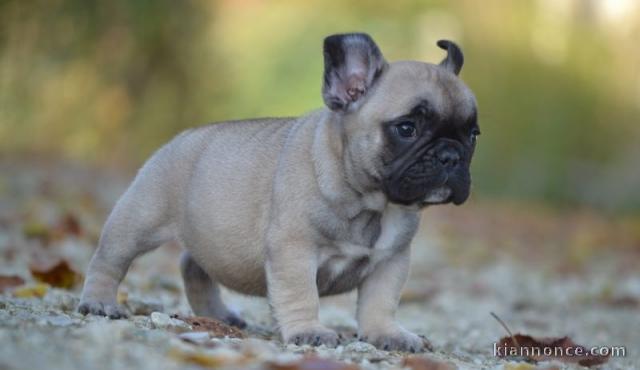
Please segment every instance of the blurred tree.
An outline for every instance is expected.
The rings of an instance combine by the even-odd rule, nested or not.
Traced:
[[[52,151],[91,160],[123,161],[143,157],[180,129],[207,120],[212,111],[224,112],[225,90],[224,65],[207,40],[207,25],[213,10],[196,1],[183,1],[179,6],[173,1],[119,1],[107,2],[71,0],[67,1],[4,2],[0,11],[2,27],[0,46],[2,53],[0,60],[3,72],[0,81],[0,102],[2,118],[2,145],[10,150]],[[208,79],[201,76],[213,69],[217,71],[216,84],[208,84]]]

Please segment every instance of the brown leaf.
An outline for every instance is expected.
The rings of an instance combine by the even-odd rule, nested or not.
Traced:
[[[505,358],[514,357],[525,358],[532,361],[543,361],[558,360],[570,363],[577,363],[583,366],[590,366],[602,364],[608,361],[608,356],[594,355],[590,354],[588,349],[573,342],[569,337],[553,338],[535,338],[529,335],[515,334],[515,335],[501,338],[497,344],[498,350],[497,356]]]
[[[57,226],[57,229],[61,232],[72,235],[77,236],[81,236],[83,232],[81,225],[77,217],[73,214],[68,212],[62,217]]]
[[[306,356],[301,360],[296,362],[278,363],[271,362],[266,364],[266,368],[270,370],[360,370],[359,366],[329,359],[322,358],[314,356]]]
[[[55,287],[66,289],[71,289],[82,280],[81,275],[72,268],[66,260],[61,260],[56,263],[46,265],[34,263],[30,265],[30,272],[37,281],[43,282]]]
[[[224,337],[226,336],[236,338],[245,338],[244,332],[234,327],[228,325],[220,321],[204,317],[199,317],[195,316],[193,317],[176,317],[192,326],[193,331],[204,331],[209,332],[212,337]]]
[[[23,285],[25,282],[21,277],[13,275],[14,276],[0,275],[0,293],[3,293],[16,287]]]
[[[210,354],[202,352],[187,352],[181,351],[177,349],[171,349],[168,353],[169,357],[171,357],[183,362],[196,365],[207,368],[214,368],[223,366],[229,364],[227,359],[223,357]]]
[[[458,367],[449,362],[446,362],[429,357],[425,356],[409,356],[404,359],[403,363],[403,367],[407,367],[413,370],[454,370]]]
[[[78,218],[73,213],[68,212],[63,215],[53,224],[47,224],[34,220],[26,222],[23,227],[23,233],[27,239],[37,239],[45,246],[49,245],[53,242],[66,239],[71,235],[77,237],[84,236],[84,230]]]
[[[509,363],[504,365],[504,370],[539,370],[537,367],[531,364],[527,363]]]

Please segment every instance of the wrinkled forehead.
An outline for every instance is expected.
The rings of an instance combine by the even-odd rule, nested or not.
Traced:
[[[466,85],[454,75],[433,64],[408,61],[390,63],[388,70],[381,77],[375,90],[363,107],[362,113],[366,117],[374,117],[385,120],[391,120],[409,113],[414,107],[425,100],[437,115],[443,117],[465,119],[474,114],[476,104],[474,95]]]

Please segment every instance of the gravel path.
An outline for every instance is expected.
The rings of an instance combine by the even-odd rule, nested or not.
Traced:
[[[26,170],[10,163],[0,163],[0,172],[15,174],[0,181],[0,276],[17,275],[26,281],[23,285],[5,290],[0,296],[0,369],[130,369],[239,368],[295,369],[300,368],[346,368],[349,363],[364,369],[401,368],[409,354],[381,351],[352,337],[357,326],[354,320],[355,296],[350,294],[322,299],[321,321],[339,331],[347,340],[337,348],[284,345],[279,341],[265,300],[224,292],[229,305],[249,322],[249,328],[240,334],[245,338],[216,337],[180,320],[192,316],[183,293],[177,265],[179,246],[168,245],[137,260],[123,284],[120,298],[136,315],[126,320],[111,320],[99,317],[85,317],[75,312],[80,285],[65,289],[39,284],[30,271],[34,264],[63,259],[77,272],[83,272],[93,251],[100,227],[110,206],[126,184],[121,178],[71,166],[35,165]],[[514,331],[542,337],[568,335],[577,343],[587,346],[626,346],[626,357],[612,358],[601,369],[640,369],[640,304],[640,274],[637,254],[617,245],[611,253],[588,253],[569,256],[540,245],[538,257],[528,242],[521,242],[523,235],[514,231],[510,242],[504,231],[477,233],[473,225],[464,224],[465,232],[461,237],[452,226],[484,215],[488,207],[473,203],[468,206],[472,213],[461,209],[427,210],[421,232],[414,242],[412,274],[397,315],[403,326],[428,338],[434,350],[422,355],[461,369],[535,369],[534,365],[503,360],[493,355],[493,344],[506,333],[489,312],[495,312]],[[579,369],[583,367],[555,361],[540,363],[537,368]],[[576,271],[565,267],[578,264]],[[418,366],[410,359],[407,365]]]

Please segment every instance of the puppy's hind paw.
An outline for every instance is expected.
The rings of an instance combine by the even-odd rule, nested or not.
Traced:
[[[84,301],[79,304],[77,311],[84,315],[92,314],[93,315],[106,316],[112,319],[121,319],[129,317],[127,310],[123,307],[117,304],[107,304],[102,302],[94,301]]]
[[[309,345],[318,346],[323,344],[329,347],[336,347],[339,343],[339,338],[337,333],[327,328],[320,326],[316,326],[298,331],[291,334],[286,338],[286,342],[298,345]]]
[[[387,351],[401,351],[414,353],[417,352],[422,352],[430,348],[430,344],[423,338],[404,329],[399,327],[396,327],[389,330],[385,330],[377,332],[370,332],[361,336],[361,339],[372,344],[379,349]]]

